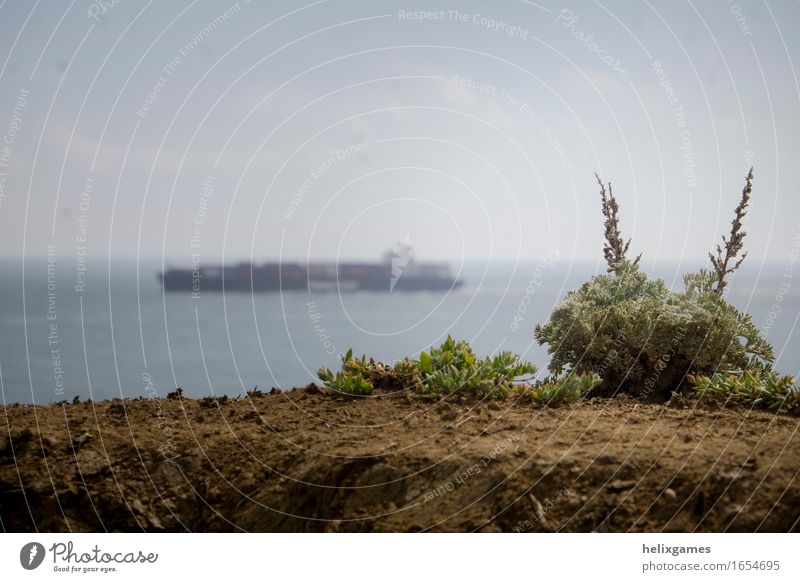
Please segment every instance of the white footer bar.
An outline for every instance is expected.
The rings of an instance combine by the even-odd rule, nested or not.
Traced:
[[[247,534],[4,534],[0,536],[0,570],[3,580],[176,580],[170,576],[191,576],[191,582],[236,580],[237,575],[258,575],[260,580],[313,580],[359,582],[450,580],[525,580],[585,576],[587,580],[776,580],[799,580],[797,536],[776,534]]]

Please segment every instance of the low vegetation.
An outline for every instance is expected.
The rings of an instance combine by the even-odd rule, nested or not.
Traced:
[[[349,396],[364,396],[372,394],[375,388],[391,390],[408,390],[436,399],[456,393],[482,398],[505,399],[512,395],[520,400],[543,406],[558,406],[583,396],[602,381],[597,374],[567,374],[561,377],[552,377],[534,383],[531,378],[536,372],[536,367],[510,352],[502,352],[493,357],[478,358],[468,342],[448,337],[440,346],[432,348],[415,359],[405,358],[393,365],[379,362],[365,356],[354,358],[351,350],[342,356],[342,369],[335,373],[326,368],[319,370],[318,375],[327,388],[338,394]]]
[[[318,375],[325,385],[334,391],[343,394],[358,396],[363,396],[372,394],[373,390],[373,384],[365,378],[365,374],[375,362],[366,363],[363,357],[361,361],[352,359],[352,350],[350,350],[347,355],[342,357],[342,369],[334,374],[331,370],[324,368],[319,370]]]
[[[514,387],[513,392],[523,400],[528,399],[536,405],[556,407],[583,397],[589,394],[592,389],[602,383],[600,376],[594,373],[578,374],[569,373],[563,376],[550,378],[532,385],[526,384],[519,384]]]
[[[688,379],[700,397],[708,397],[724,403],[733,403],[745,406],[797,414],[800,410],[800,393],[795,386],[794,378],[787,376],[782,376],[773,370],[766,368],[752,368],[742,372],[725,374],[718,373],[709,377],[689,375]]]
[[[683,382],[687,374],[710,375],[720,370],[743,370],[753,361],[772,362],[772,348],[759,334],[749,315],[740,312],[707,287],[707,281],[700,285],[690,282],[684,292],[671,292],[661,280],[652,280],[628,262],[618,267],[616,274],[596,276],[576,291],[571,292],[553,311],[547,324],[536,326],[535,334],[538,341],[549,346],[551,372],[596,373],[602,377],[602,388],[596,394],[611,395],[621,392],[657,399],[668,398]]]
[[[518,357],[510,352],[502,352],[495,356],[481,359],[476,356],[468,342],[454,340],[450,336],[438,347],[432,347],[429,352],[422,351],[418,359],[405,358],[393,366],[364,357],[353,359],[352,349],[342,356],[342,369],[335,374],[325,367],[317,373],[325,385],[336,392],[351,395],[368,395],[377,387],[391,389],[412,389],[419,393],[438,398],[457,391],[490,398],[504,398],[509,395],[515,379],[536,373],[536,367],[530,363],[520,361]]]
[[[669,290],[662,279],[651,279],[639,270],[640,255],[631,261],[626,257],[631,243],[623,239],[619,223],[619,205],[610,186],[597,177],[600,188],[605,240],[603,248],[608,274],[598,275],[570,293],[555,308],[546,323],[535,327],[535,338],[548,348],[550,377],[534,382],[530,377],[537,371],[534,365],[509,352],[478,359],[468,342],[450,339],[415,359],[406,358],[391,366],[362,356],[355,360],[351,350],[343,356],[341,371],[319,370],[319,376],[326,386],[337,393],[353,396],[369,396],[375,388],[412,390],[437,399],[457,392],[484,398],[506,398],[510,396],[539,405],[556,406],[586,396],[612,396],[623,392],[647,400],[665,401],[682,389],[694,390],[699,396],[772,410],[799,412],[800,395],[791,376],[782,376],[772,369],[774,357],[772,346],[760,335],[750,316],[727,302],[725,295],[729,277],[739,268],[745,258],[743,221],[749,204],[753,177],[752,168],[747,176],[729,233],[709,256],[713,269],[685,275],[683,291]]]
[[[619,207],[609,183],[607,188],[599,177],[605,232],[604,254],[610,274],[595,277],[568,295],[553,311],[548,322],[535,328],[535,335],[540,344],[547,345],[551,359],[549,368],[552,373],[596,374],[603,380],[591,393],[609,396],[624,392],[647,399],[665,400],[688,384],[702,395],[774,410],[797,410],[798,393],[792,377],[782,377],[772,369],[774,356],[772,347],[759,333],[748,314],[741,312],[725,300],[726,279],[740,267],[746,255],[742,251],[745,234],[743,224],[752,189],[752,168],[748,174],[729,234],[710,256],[713,270],[703,270],[684,276],[685,290],[670,291],[662,280],[649,278],[638,270],[639,256],[632,262],[625,257],[631,242],[623,243],[619,225]]]

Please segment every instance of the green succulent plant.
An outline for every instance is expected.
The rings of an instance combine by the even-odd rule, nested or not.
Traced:
[[[602,383],[600,376],[594,373],[582,374],[578,375],[569,373],[558,377],[549,378],[535,385],[522,384],[516,385],[513,390],[514,394],[523,399],[528,399],[536,405],[555,407],[580,399],[589,394],[591,390]]]
[[[800,393],[795,384],[795,379],[790,376],[783,376],[765,366],[757,366],[740,373],[715,374],[711,377],[690,375],[688,379],[700,397],[709,397],[726,403],[730,402],[743,405],[775,411],[781,411],[797,414],[800,410]]]
[[[533,375],[537,368],[529,362],[521,362],[518,356],[510,352],[502,352],[493,357],[477,358],[468,342],[464,341],[455,341],[449,336],[441,346],[431,348],[430,353],[422,352],[417,363],[420,380],[418,387],[420,393],[438,397],[458,390],[491,398],[506,398],[509,394],[515,379],[525,375]]]
[[[421,353],[418,359],[405,358],[392,366],[362,356],[360,360],[353,358],[352,349],[342,356],[342,370],[335,374],[324,367],[317,373],[325,385],[335,391],[346,394],[357,395],[371,394],[374,387],[413,390],[421,394],[438,397],[458,391],[491,398],[504,398],[508,396],[516,378],[536,373],[536,367],[528,362],[521,362],[517,356],[510,352],[502,352],[493,357],[477,358],[468,342],[454,340],[449,336],[441,345]]]

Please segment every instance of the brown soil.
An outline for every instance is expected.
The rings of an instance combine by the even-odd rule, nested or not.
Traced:
[[[11,405],[0,413],[0,525],[7,531],[451,531],[798,531],[800,515],[798,418],[742,409],[721,409],[688,401],[671,405],[641,404],[628,399],[594,399],[555,409],[536,409],[512,402],[432,401],[402,393],[386,393],[368,398],[345,400],[303,389],[222,401],[203,399],[126,400],[45,406]]]

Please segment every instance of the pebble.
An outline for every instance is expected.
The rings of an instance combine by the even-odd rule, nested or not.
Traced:
[[[635,487],[637,481],[631,480],[624,481],[622,480],[614,480],[608,485],[608,489],[612,492],[621,492],[628,489]]]
[[[617,459],[612,455],[604,454],[606,455],[601,455],[595,458],[594,462],[600,465],[609,465],[617,463]]]
[[[441,420],[448,421],[455,420],[458,416],[458,411],[451,407],[446,408],[448,409],[443,410],[440,416]]]

